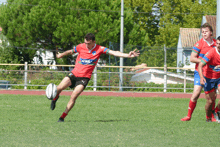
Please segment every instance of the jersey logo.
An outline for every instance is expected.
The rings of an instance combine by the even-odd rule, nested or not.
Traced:
[[[96,51],[93,51],[92,54],[95,55],[96,53]]]
[[[96,63],[97,59],[83,59],[81,57],[79,63],[83,65],[95,65],[95,61]]]
[[[71,73],[69,73],[69,76],[73,76],[73,74]]]
[[[194,46],[199,47],[199,43],[198,43]]]
[[[210,65],[209,64],[209,68],[213,69],[212,70],[216,72],[220,72],[220,68],[217,67],[216,69],[216,66]]]

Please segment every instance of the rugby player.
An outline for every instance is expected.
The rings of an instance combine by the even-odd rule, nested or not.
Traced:
[[[220,61],[220,35],[217,39],[216,43],[216,47],[206,53],[204,57],[201,60],[201,61],[198,66],[198,70],[200,78],[200,81],[201,85],[205,85],[204,88],[205,93],[206,95],[206,99],[207,99],[205,107],[206,113],[206,120],[207,122],[211,122],[213,120],[211,119],[212,109],[213,103],[215,103],[216,97],[216,90],[217,88],[220,93],[220,67],[219,69]],[[219,109],[218,106],[217,106],[214,111],[214,114],[216,110],[218,113]],[[216,119],[219,123],[220,121],[218,115],[216,115]]]
[[[102,54],[107,54],[112,55],[117,57],[130,58],[138,57],[140,53],[138,52],[136,48],[134,51],[130,51],[129,53],[123,53],[119,51],[114,51],[107,48],[103,46],[97,45],[95,39],[95,35],[91,33],[87,33],[84,39],[84,43],[78,45],[74,47],[70,50],[68,50],[62,53],[57,53],[57,58],[61,58],[65,56],[75,54],[73,53],[78,53],[77,59],[76,60],[74,69],[65,77],[57,87],[57,93],[56,97],[52,100],[51,105],[51,110],[54,110],[57,101],[61,92],[68,87],[73,88],[73,92],[72,93],[69,101],[65,110],[58,120],[58,122],[64,122],[65,117],[66,117],[69,112],[73,107],[77,98],[83,91],[86,87],[91,77],[93,71],[99,59]]]
[[[205,86],[200,84],[200,77],[198,73],[198,64],[200,63],[200,59],[210,50],[214,48],[216,45],[216,40],[214,39],[212,39],[213,31],[212,27],[210,24],[206,23],[201,26],[202,39],[201,39],[197,42],[195,44],[192,50],[192,52],[190,58],[190,62],[196,63],[195,67],[194,78],[194,88],[193,93],[190,99],[188,108],[188,112],[187,116],[181,119],[181,121],[190,121],[192,116],[192,114],[196,106],[197,102],[198,99],[201,93],[201,89]],[[214,115],[212,118],[213,120],[211,121],[215,121]],[[213,110],[215,106],[215,103],[213,103]]]

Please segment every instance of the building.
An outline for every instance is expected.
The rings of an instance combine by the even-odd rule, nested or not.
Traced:
[[[140,73],[140,71],[137,71],[135,75],[133,75],[130,81],[133,82],[145,82],[149,83],[152,82],[156,84],[163,84],[165,83],[164,78],[165,72],[163,70],[153,69],[142,69]],[[185,78],[183,74],[177,74],[169,72],[167,72],[167,84],[183,84]],[[187,75],[186,79],[186,83],[192,83],[194,82],[194,78],[192,77],[188,77]]]
[[[179,39],[178,38],[177,53],[177,67],[188,67],[190,68],[195,67],[195,63],[191,63],[190,61],[190,57],[192,49],[194,45],[198,40],[202,38],[201,31],[200,33],[200,28],[180,28]],[[213,38],[216,38],[216,16],[208,15],[204,16],[203,16],[202,22],[201,25],[205,23],[209,23],[212,26],[213,30]],[[178,70],[177,68],[177,72],[180,72],[179,68]]]
[[[190,66],[195,67],[195,65],[194,63],[190,63],[190,57],[193,46],[200,38],[200,28],[180,28],[179,39],[178,38],[177,53],[177,67]],[[180,72],[179,68],[178,70],[177,68],[177,72]]]
[[[56,65],[56,63],[53,56],[53,53],[49,51],[46,51],[44,52],[40,50],[38,50],[37,52],[36,50],[36,55],[33,59],[33,62],[31,63],[36,64],[51,65]],[[0,29],[0,45],[4,39],[5,41],[6,39],[6,37],[1,34],[2,30],[1,26]],[[49,68],[51,69],[57,69],[57,67],[56,66],[52,66],[52,67]],[[42,64],[41,62],[42,60]],[[9,43],[8,44],[9,46]]]
[[[194,71],[195,67],[195,63],[191,63],[190,60],[191,52],[194,45],[198,40],[202,38],[201,32],[200,28],[180,28],[178,43],[177,48],[177,67],[183,67],[189,69],[191,69],[191,71]],[[157,84],[161,84],[165,83],[164,78],[165,73],[163,70],[151,69],[143,69],[134,73],[136,74],[132,76],[131,81],[148,82],[148,83],[152,82]],[[180,84],[184,83],[184,75],[179,72],[182,70],[177,69],[177,73],[178,74],[174,73],[167,72],[167,84]],[[213,28],[213,38],[216,38],[216,16],[208,15],[204,16],[203,15],[202,23],[200,24],[209,23]],[[187,77],[186,75],[186,83],[193,83],[194,80],[193,77]]]
[[[33,64],[37,64],[50,65],[56,65],[56,61],[55,61],[53,56],[53,52],[47,51],[44,52],[40,50],[38,50],[37,52],[36,50],[36,55],[33,59]],[[57,67],[55,66],[51,66],[50,69],[55,69],[56,71]]]

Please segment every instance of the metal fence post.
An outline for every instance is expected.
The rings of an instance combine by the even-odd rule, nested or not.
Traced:
[[[167,91],[167,66],[165,64],[164,69],[164,93],[168,92]]]
[[[186,70],[184,70],[184,93],[186,93]]]
[[[121,0],[121,23],[120,38],[120,52],[122,52],[123,54],[124,50],[124,0]],[[119,78],[120,76],[119,81],[119,91],[123,91],[123,70],[122,66],[124,66],[124,60],[121,56],[120,58],[120,71]]]
[[[166,48],[164,44],[164,91],[166,94],[167,90],[167,66],[166,61],[167,63],[166,59],[167,61],[166,56]]]
[[[96,91],[97,90],[96,86],[97,88],[97,65],[94,70],[94,80],[93,87],[94,85],[93,91]]]
[[[27,87],[27,76],[28,64],[29,63],[25,62],[25,66],[24,69],[25,67],[24,71],[25,69],[24,76],[24,88],[26,91]]]

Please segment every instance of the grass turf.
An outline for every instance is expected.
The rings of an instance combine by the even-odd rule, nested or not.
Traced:
[[[191,121],[187,122],[181,122],[180,119],[186,115],[188,106],[189,99],[159,98],[134,98],[110,97],[80,96],[77,100],[76,104],[66,118],[64,123],[56,122],[64,110],[69,99],[69,96],[61,96],[54,111],[50,111],[50,101],[44,96],[7,95],[0,95],[1,114],[0,119],[0,142],[1,146],[16,146],[20,147],[29,146],[27,147],[36,146],[161,146],[210,146],[214,147],[220,145],[220,124],[214,122],[208,123],[205,120],[205,112],[204,108],[205,104],[205,99],[199,99]]]

